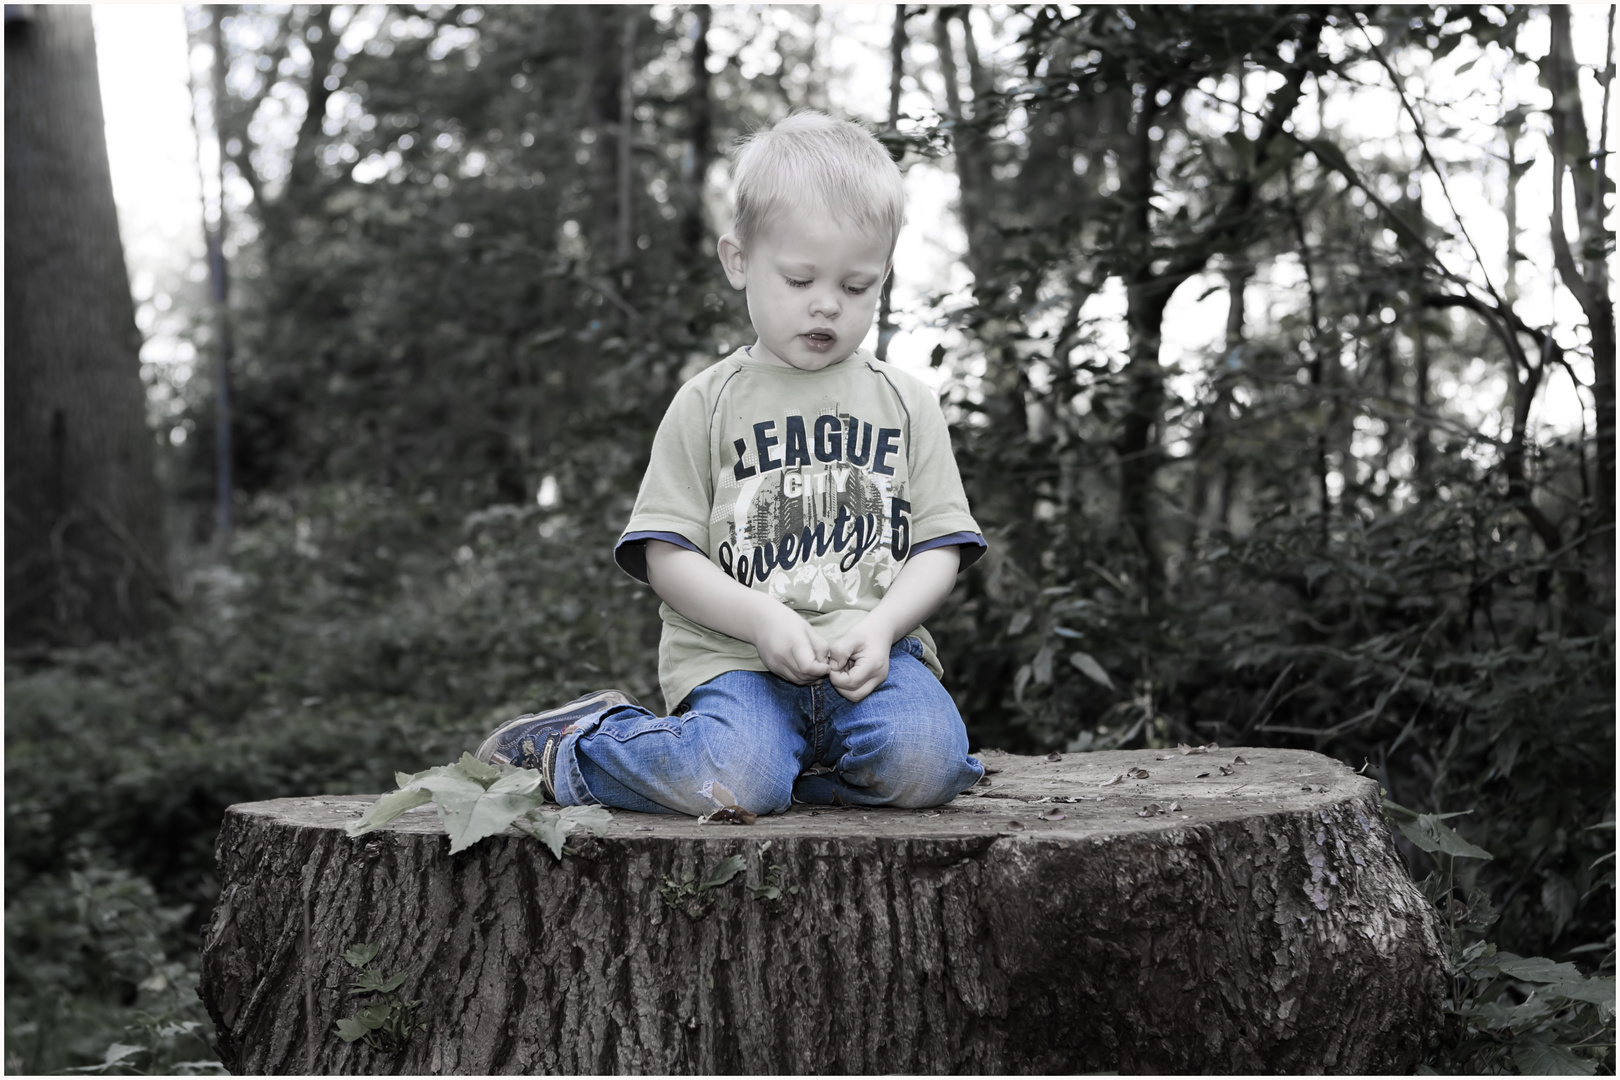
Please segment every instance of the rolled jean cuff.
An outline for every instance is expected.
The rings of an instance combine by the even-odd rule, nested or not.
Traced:
[[[596,726],[601,721],[599,717],[580,730],[564,736],[559,746],[554,768],[553,785],[555,799],[560,806],[581,805],[595,805],[600,802],[590,791],[579,768],[575,750],[579,737]]]

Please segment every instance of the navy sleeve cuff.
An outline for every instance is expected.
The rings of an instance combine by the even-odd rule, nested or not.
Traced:
[[[645,531],[629,533],[620,538],[614,550],[614,557],[618,566],[631,576],[644,583],[648,583],[645,541],[650,539],[663,541],[702,554],[698,546],[680,534],[669,532]]]
[[[981,557],[987,549],[987,544],[981,534],[963,531],[931,539],[914,544],[908,554],[908,558],[921,552],[945,546],[958,545],[960,549],[959,572],[966,569]]]

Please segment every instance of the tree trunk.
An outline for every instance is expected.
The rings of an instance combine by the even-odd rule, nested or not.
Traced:
[[[1553,209],[1550,232],[1559,279],[1575,297],[1587,318],[1594,363],[1593,393],[1595,405],[1596,433],[1595,525],[1612,529],[1614,523],[1615,449],[1615,367],[1616,335],[1614,309],[1609,287],[1608,260],[1614,236],[1604,228],[1603,190],[1605,185],[1606,148],[1600,145],[1595,155],[1588,141],[1567,5],[1550,5],[1550,50],[1539,68],[1544,83],[1552,93]],[[1578,232],[1577,248],[1573,251],[1566,235],[1563,195],[1566,169],[1572,179]],[[1611,532],[1598,538],[1597,554],[1611,567],[1615,543]],[[1612,69],[1612,54],[1606,59],[1605,72]]]
[[[709,52],[708,38],[713,12],[708,4],[694,5],[696,24],[691,62],[693,84],[688,93],[689,147],[690,156],[687,175],[688,199],[687,212],[682,222],[682,239],[691,260],[712,258],[712,252],[704,250],[704,196],[706,179],[712,157],[712,114],[710,98],[711,76],[707,67]]]
[[[621,29],[619,94],[617,134],[617,223],[614,262],[622,271],[628,266],[633,248],[633,216],[632,161],[635,126],[633,80],[635,66],[636,10],[626,6]]]
[[[1229,261],[1224,271],[1228,295],[1228,311],[1225,325],[1224,346],[1219,368],[1211,381],[1215,390],[1215,400],[1205,411],[1195,450],[1196,457],[1189,525],[1194,535],[1203,538],[1214,532],[1225,533],[1228,524],[1235,466],[1224,443],[1224,430],[1231,420],[1234,385],[1245,360],[1243,353],[1246,321],[1245,291],[1254,268],[1244,256]],[[1214,486],[1212,522],[1204,520]]]
[[[891,132],[898,132],[899,107],[903,84],[904,64],[904,53],[907,42],[906,16],[907,4],[895,5],[895,15],[891,37],[891,75],[887,129]],[[894,275],[892,265],[889,274],[885,277],[881,291],[878,321],[878,341],[875,353],[878,360],[886,360],[889,345],[895,331],[892,316],[892,294]]]
[[[1247,749],[1200,756],[1140,751],[1072,755],[1059,762],[986,752],[992,782],[933,811],[798,807],[745,828],[615,810],[608,832],[558,861],[538,842],[510,831],[451,857],[439,821],[427,807],[359,840],[343,833],[371,796],[275,800],[230,808],[217,843],[222,892],[205,936],[201,993],[218,1028],[222,1058],[232,1072],[565,1073],[894,1072],[1411,1072],[1439,1030],[1444,977],[1435,916],[1401,865],[1381,813],[1377,785],[1329,758],[1303,751]],[[361,942],[378,945],[377,967],[403,977],[402,997],[420,1002],[415,1033],[393,1054],[338,1040],[333,1024],[355,1013],[343,951]],[[659,894],[668,881],[705,880],[724,857],[742,855],[744,873],[677,909]],[[752,898],[775,866],[782,900]],[[1150,778],[1108,783],[1134,766]]]
[[[36,5],[29,14],[5,23],[5,313],[7,643],[123,638],[150,630],[161,616],[160,600],[169,599],[161,495],[155,477],[139,365],[140,342],[122,253],[106,150],[93,29],[88,7]]]
[[[988,106],[984,97],[976,97],[973,117],[966,116],[960,93],[960,73],[949,29],[950,18],[957,17],[967,28],[966,13],[960,8],[941,6],[935,11],[934,38],[946,94],[946,115],[951,124],[951,139],[959,185],[959,210],[968,245],[965,260],[975,279],[974,289],[983,306],[994,293],[991,279],[1001,257],[1000,243],[990,219],[991,179],[984,135],[972,122],[981,121]],[[970,75],[980,62],[976,56],[969,59]],[[974,46],[969,34],[964,40],[968,49]]]

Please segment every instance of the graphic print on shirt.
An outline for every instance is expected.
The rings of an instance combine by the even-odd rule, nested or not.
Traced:
[[[883,419],[873,422],[840,410],[834,402],[803,414],[728,423],[722,435],[721,457],[730,467],[720,470],[711,534],[721,538],[714,558],[727,574],[796,608],[821,610],[854,604],[859,596],[883,596],[905,558],[911,543],[904,424]]]

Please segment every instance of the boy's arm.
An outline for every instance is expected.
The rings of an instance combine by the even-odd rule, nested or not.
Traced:
[[[959,547],[952,545],[927,550],[909,558],[882,600],[863,620],[831,647],[828,656],[831,668],[830,681],[840,694],[853,703],[863,700],[888,677],[890,647],[933,613],[951,592],[960,563]]]
[[[800,615],[779,602],[736,581],[700,553],[658,540],[646,540],[647,577],[650,584],[662,600],[684,617],[703,626],[753,644],[769,670],[791,683],[807,685],[830,673],[827,644]]]

